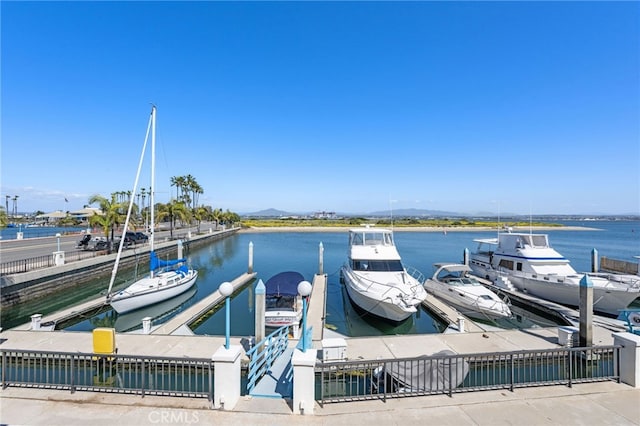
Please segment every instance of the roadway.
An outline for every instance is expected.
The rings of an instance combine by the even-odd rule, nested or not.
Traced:
[[[29,238],[20,240],[15,239],[7,240],[0,240],[0,262],[4,263],[36,257],[50,255],[54,252],[60,250],[68,253],[80,250],[75,247],[83,234],[78,233],[76,234],[63,234],[60,238],[60,245],[58,250],[58,238],[54,236],[48,237]],[[196,232],[197,228],[186,228],[174,229],[174,238],[178,235],[185,235],[190,231]],[[160,230],[155,232],[157,241],[163,240],[170,236],[170,231],[166,230]],[[211,224],[202,224],[200,227],[201,231],[210,228]],[[101,236],[102,232],[95,235]],[[120,231],[117,235],[121,235]]]

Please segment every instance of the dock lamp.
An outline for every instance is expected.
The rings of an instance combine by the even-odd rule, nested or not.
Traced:
[[[303,322],[302,331],[302,352],[306,352],[307,344],[306,340],[307,328],[307,297],[310,295],[312,288],[311,284],[307,281],[303,281],[298,284],[297,289],[303,300],[303,314],[302,318]]]
[[[233,292],[233,285],[228,282],[223,282],[219,288],[221,295],[225,297],[226,322],[225,329],[225,349],[229,350],[230,344],[230,297]]]
[[[61,235],[60,233],[56,233],[57,243],[57,251],[60,252],[60,241]]]

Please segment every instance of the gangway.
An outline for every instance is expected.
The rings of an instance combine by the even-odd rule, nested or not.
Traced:
[[[246,353],[250,360],[248,374],[247,392],[253,397],[292,398],[292,379],[293,373],[291,365],[291,357],[295,348],[289,347],[289,326],[283,326],[266,337]]]

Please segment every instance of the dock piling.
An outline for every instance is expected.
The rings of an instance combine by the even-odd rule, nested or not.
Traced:
[[[579,315],[580,319],[579,324],[579,345],[582,347],[591,347],[593,338],[593,284],[588,275],[584,275],[580,281],[580,298]]]

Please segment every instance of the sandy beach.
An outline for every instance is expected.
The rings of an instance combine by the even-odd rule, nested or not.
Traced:
[[[294,226],[283,226],[281,227],[255,227],[243,228],[238,232],[245,233],[258,233],[281,232],[314,232],[318,233],[325,232],[347,232],[353,228],[357,228],[357,226],[345,227],[328,227],[302,226],[298,227]],[[417,227],[397,226],[393,228],[394,232],[461,232],[479,231],[496,232],[496,228],[486,227],[468,227],[463,226],[457,227]],[[589,231],[598,230],[597,228],[570,226],[524,226],[520,227],[511,227],[512,232],[547,231],[553,230],[554,231]]]

